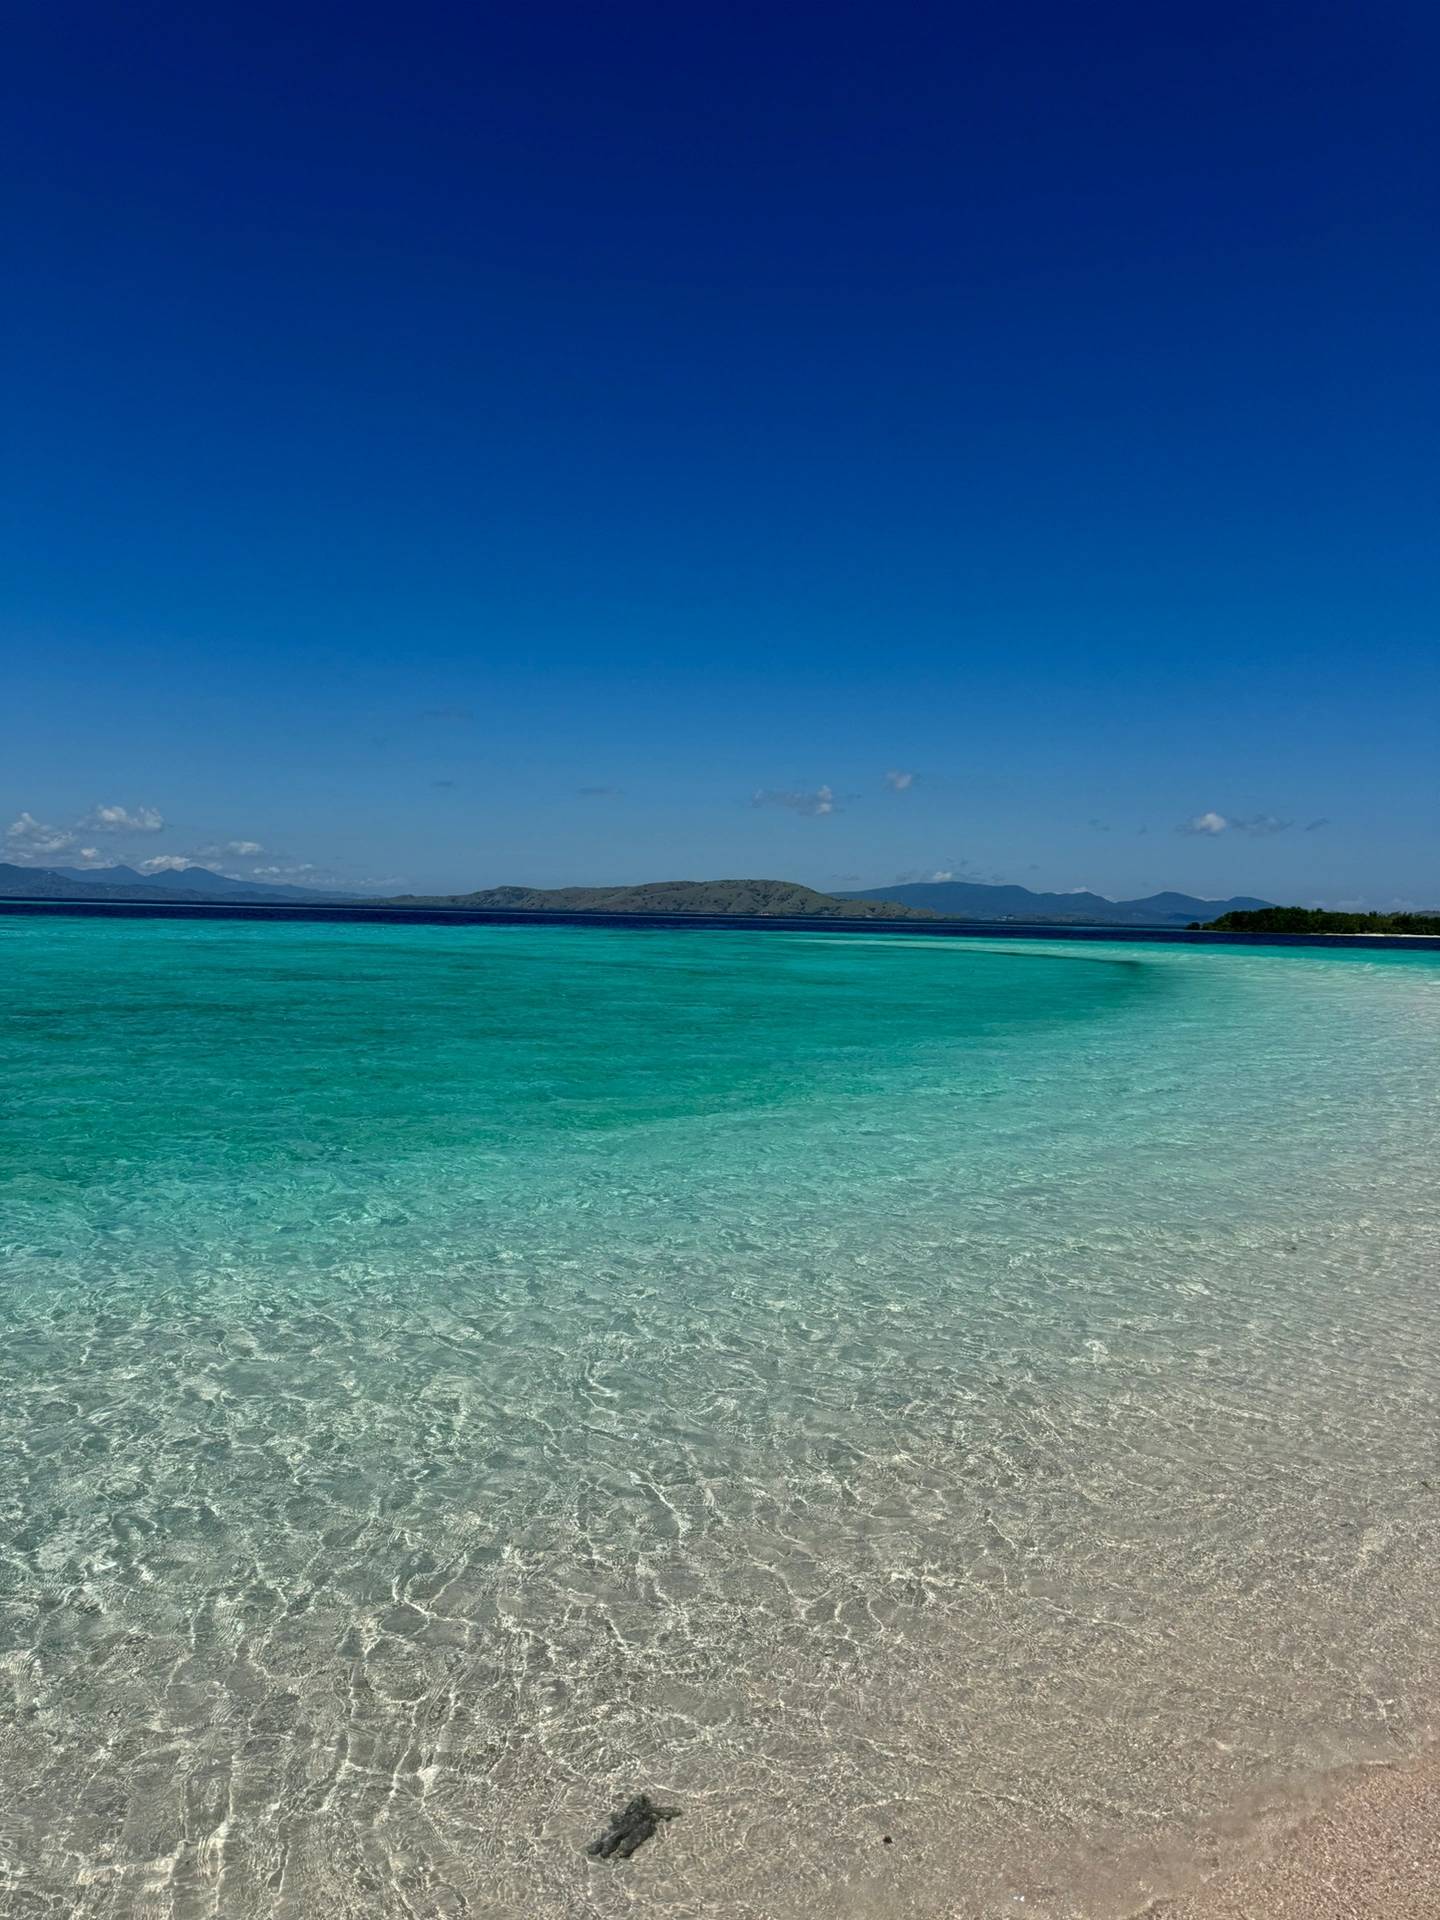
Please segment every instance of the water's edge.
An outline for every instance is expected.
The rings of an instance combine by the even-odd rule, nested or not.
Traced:
[[[0,1025],[0,1913],[108,1920],[433,1920],[970,1920],[973,1915],[1117,1916],[1200,1877],[1367,1762],[1403,1760],[1436,1725],[1440,1572],[1440,967],[1428,951],[1187,951],[1188,943],[885,939],[876,926],[623,928],[285,922],[232,915],[61,916],[0,918],[8,994]],[[686,1812],[623,1868],[584,1855],[610,1808],[643,1789]]]

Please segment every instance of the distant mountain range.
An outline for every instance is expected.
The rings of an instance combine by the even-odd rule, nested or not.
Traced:
[[[618,887],[541,889],[508,886],[452,895],[375,897],[239,880],[198,867],[145,875],[125,866],[98,869],[28,868],[0,863],[0,896],[23,898],[191,903],[439,906],[476,909],[575,912],[696,913],[753,917],[910,919],[934,916],[971,920],[1181,927],[1228,913],[1260,910],[1273,904],[1250,896],[1211,901],[1169,891],[1138,900],[1114,902],[1092,893],[1036,893],[1022,887],[963,882],[918,882],[828,896],[796,883],[770,880],[672,881]]]
[[[15,898],[101,899],[205,903],[302,904],[354,902],[360,896],[239,880],[197,867],[145,875],[125,866],[86,870],[61,867],[38,869],[0,863],[0,896]]]
[[[881,896],[859,900],[825,895],[796,883],[767,880],[724,880],[709,882],[669,882],[598,888],[530,889],[516,886],[500,887],[462,895],[398,897],[392,904],[500,910],[651,913],[690,913],[766,917],[923,919],[930,914]]]
[[[1193,921],[1210,921],[1227,912],[1257,910],[1274,904],[1249,897],[1207,900],[1174,892],[1163,892],[1141,899],[1116,902],[1092,893],[1038,893],[1019,886],[1002,886],[960,881],[931,881],[839,894],[839,900],[891,900],[951,918],[988,921],[1011,920],[1140,926],[1187,926]]]

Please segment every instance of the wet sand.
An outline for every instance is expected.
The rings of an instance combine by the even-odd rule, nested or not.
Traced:
[[[1194,1893],[1150,1908],[1151,1920],[1440,1920],[1440,1749],[1431,1749],[1423,1759],[1405,1768],[1378,1768],[1362,1776],[1329,1807],[1273,1841],[1260,1860],[1216,1877]]]

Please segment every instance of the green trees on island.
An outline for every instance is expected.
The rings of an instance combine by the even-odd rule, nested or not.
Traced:
[[[1234,932],[1387,934],[1440,935],[1440,915],[1408,913],[1368,913],[1336,912],[1289,907],[1269,907],[1258,910],[1228,912],[1210,923],[1192,922],[1189,929]]]

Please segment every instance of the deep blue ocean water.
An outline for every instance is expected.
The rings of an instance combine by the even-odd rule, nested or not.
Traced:
[[[643,1916],[1116,1914],[1216,1857],[1256,1806],[1422,1739],[1436,1703],[1440,954],[970,942],[836,935],[0,919],[0,1448],[0,1910],[17,1914]],[[647,1789],[684,1815],[625,1866],[584,1856],[612,1806]]]

